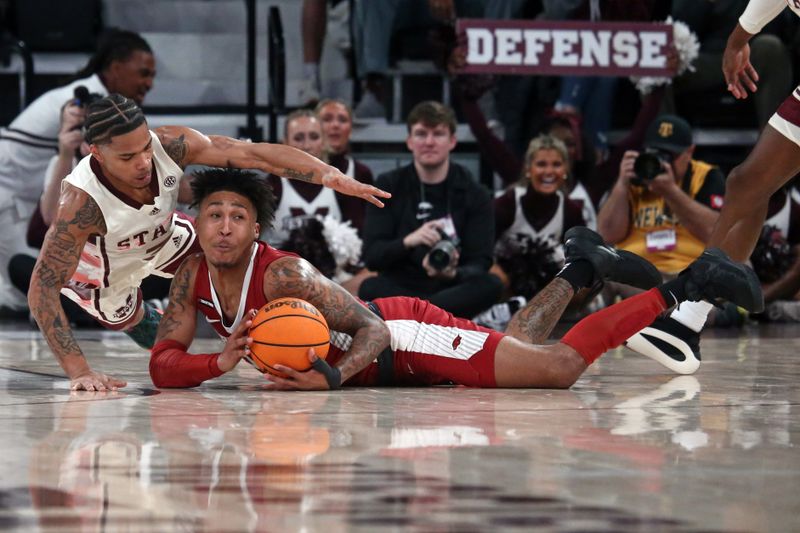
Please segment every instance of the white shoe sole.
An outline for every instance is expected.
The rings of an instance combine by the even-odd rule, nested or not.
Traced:
[[[650,358],[676,373],[686,375],[695,373],[700,365],[700,360],[696,357],[688,344],[681,339],[671,334],[652,327],[646,327],[626,341],[625,345],[632,350]],[[670,345],[684,355],[685,360],[679,361],[665,353],[646,337],[658,339]]]

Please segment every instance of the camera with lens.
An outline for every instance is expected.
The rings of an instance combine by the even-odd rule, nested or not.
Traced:
[[[431,267],[438,271],[446,269],[451,262],[453,256],[457,251],[459,244],[458,239],[449,237],[445,232],[440,229],[438,231],[442,239],[434,245],[429,252],[428,261]]]
[[[647,148],[637,156],[634,162],[634,172],[637,177],[630,179],[631,184],[639,186],[647,186],[657,176],[664,173],[663,164],[670,164],[673,157],[671,153],[655,148]]]

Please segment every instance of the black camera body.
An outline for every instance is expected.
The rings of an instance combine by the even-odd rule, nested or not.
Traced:
[[[657,176],[664,173],[663,164],[671,164],[673,155],[665,151],[653,148],[647,148],[637,156],[634,162],[634,172],[637,176],[629,181],[631,184],[639,186],[647,186]]]
[[[431,267],[438,271],[441,271],[447,268],[458,248],[459,244],[458,240],[451,238],[440,229],[438,229],[442,239],[436,243],[431,249],[429,253],[428,261]]]
[[[84,85],[80,85],[74,88],[73,96],[74,100],[73,103],[78,106],[82,107],[86,107],[95,101],[102,98],[102,95],[96,93],[91,93]]]

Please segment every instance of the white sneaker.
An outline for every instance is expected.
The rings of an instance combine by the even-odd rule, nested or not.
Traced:
[[[355,116],[362,119],[379,118],[386,119],[386,108],[371,91],[364,91],[364,92],[360,101],[354,110]]]
[[[474,317],[472,321],[479,325],[493,329],[501,332],[505,330],[509,322],[515,313],[527,303],[526,299],[522,296],[515,296],[504,302],[496,304],[485,311]]]
[[[628,339],[625,344],[628,348],[652,359],[678,374],[693,374],[700,367],[699,334],[670,317],[664,318],[659,317],[650,326],[646,327]]]

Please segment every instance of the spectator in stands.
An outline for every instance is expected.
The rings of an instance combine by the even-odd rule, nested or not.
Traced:
[[[268,178],[278,201],[273,227],[264,231],[262,237],[274,246],[280,247],[287,239],[291,230],[301,225],[303,220],[309,217],[321,217],[330,216],[337,220],[348,221],[359,231],[363,226],[364,212],[363,202],[358,198],[342,195],[330,189],[317,184],[295,180],[286,180],[271,174]],[[301,109],[287,115],[284,127],[284,143],[301,150],[327,162],[327,151],[321,123],[314,111],[306,109]]]
[[[350,141],[352,132],[353,118],[352,109],[343,100],[333,99],[323,99],[316,108],[316,112],[321,124],[328,151],[329,163],[347,175],[363,183],[373,184],[373,173],[367,166],[354,159],[350,154]]]
[[[350,143],[353,121],[353,111],[344,101],[336,99],[323,99],[315,109],[320,120],[328,151],[329,163],[347,175],[361,182],[370,184],[374,183],[372,171],[367,166],[352,157]],[[340,284],[348,291],[357,296],[360,285],[366,278],[376,274],[365,268],[354,268],[353,276]],[[358,209],[363,213],[366,206],[360,205],[353,205],[353,209]],[[362,226],[360,224],[357,228],[360,232]]]
[[[718,168],[707,163],[693,159],[694,147],[690,125],[683,119],[673,115],[661,115],[649,126],[645,138],[645,152],[627,151],[620,165],[618,180],[598,215],[598,229],[605,241],[649,259],[667,279],[673,278],[703,252],[723,203],[725,188],[725,177]]]
[[[727,84],[720,66],[728,37],[737,24],[739,16],[748,4],[748,0],[674,0],[672,11],[673,18],[685,22],[697,35],[701,45],[699,55],[694,64],[694,69],[675,79],[673,85],[675,95],[713,91],[725,96]],[[752,93],[759,128],[763,127],[791,89],[793,79],[791,55],[788,48],[776,35],[761,33],[750,40],[750,60],[759,74],[759,91]],[[665,109],[673,113],[675,107],[672,98],[668,98]]]
[[[47,92],[32,103],[6,128],[0,130],[0,226],[4,227],[0,239],[0,311],[23,311],[27,317],[27,298],[9,283],[8,265],[11,257],[20,253],[36,257],[37,251],[26,244],[25,237],[29,221],[43,190],[45,172],[53,152],[58,149],[58,137],[61,125],[61,110],[67,100],[73,98],[76,87],[84,86],[88,91],[104,95],[110,92],[117,92],[141,103],[152,86],[155,73],[155,61],[149,44],[136,33],[112,29],[101,37],[96,51],[84,69],[79,72],[75,81]]]
[[[413,162],[378,177],[377,184],[394,196],[382,211],[368,208],[364,228],[363,260],[368,268],[378,272],[377,276],[367,279],[362,284],[358,294],[362,299],[371,300],[379,297],[401,295],[422,297],[459,317],[470,318],[497,302],[502,290],[501,281],[491,273],[494,230],[491,196],[470,174],[466,169],[450,160],[450,153],[456,146],[456,122],[453,110],[438,102],[426,101],[414,106],[407,119],[408,137],[406,143],[413,156]]]
[[[346,0],[303,0],[301,19],[301,26],[303,61],[302,77],[300,81],[299,96],[301,105],[315,105],[322,96],[330,96],[332,89],[336,94],[336,81],[347,79],[352,75],[349,67],[351,51],[350,32],[350,2]],[[323,85],[321,63],[323,59],[327,65],[328,76]],[[330,70],[347,71],[338,73],[335,79],[331,79]],[[336,58],[329,56],[333,51],[337,54]]]
[[[495,264],[492,270],[503,282],[506,293],[512,299],[507,302],[493,306],[485,320],[480,320],[476,317],[477,322],[502,331],[515,310],[521,307],[549,282],[563,265],[564,260],[562,242],[564,233],[573,226],[585,226],[581,204],[571,200],[566,196],[564,189],[569,169],[568,151],[564,143],[550,135],[541,135],[530,142],[525,158],[524,171],[516,184],[494,200],[496,246],[495,251]]]
[[[478,17],[483,13],[482,0],[355,0],[353,14],[353,33],[357,75],[363,86],[363,94],[355,110],[356,116],[363,118],[386,118],[385,96],[386,76],[390,66],[390,51],[393,36],[399,31],[408,31],[414,29],[429,29],[441,23],[452,24],[456,16],[467,17]],[[427,33],[423,39],[428,39]]]
[[[611,126],[611,119],[614,109],[613,100],[616,93],[618,77],[610,76],[566,76],[561,79],[560,93],[555,106],[556,111],[573,114],[581,118],[583,128],[595,147],[604,150],[607,145],[607,133]],[[568,18],[575,20],[649,22],[653,15],[653,1],[635,0],[584,0],[574,10],[568,13]]]

